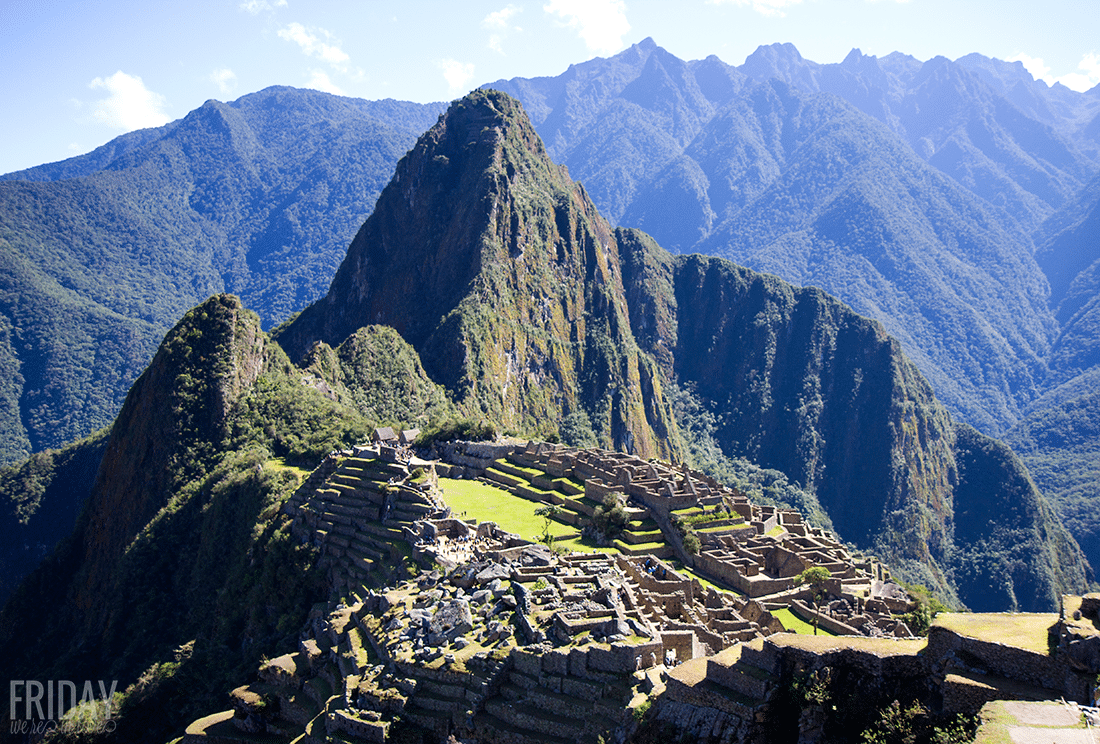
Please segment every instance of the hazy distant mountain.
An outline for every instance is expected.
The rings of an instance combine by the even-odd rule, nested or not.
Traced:
[[[1096,179],[1042,227],[1037,259],[1049,278],[1051,287],[1050,303],[1061,328],[1049,355],[1050,377],[1046,392],[1027,409],[1025,418],[1007,435],[1007,440],[1020,452],[1036,481],[1058,507],[1062,517],[1089,554],[1100,556],[1100,424],[1100,178]]]
[[[4,176],[0,188],[0,367],[8,372],[0,386],[0,462],[10,462],[36,450],[58,446],[111,422],[127,389],[150,358],[164,332],[190,307],[217,291],[237,292],[271,327],[322,294],[351,236],[368,213],[398,158],[436,118],[442,107],[391,101],[371,102],[285,88],[271,88],[228,104],[212,101],[166,127],[127,134],[85,156]]]
[[[840,64],[822,65],[803,59],[791,44],[761,47],[738,68],[714,59],[682,62],[647,40],[614,57],[584,63],[555,78],[519,79],[489,84],[521,98],[549,148],[589,190],[598,206],[620,224],[641,227],[672,251],[717,254],[799,284],[820,285],[869,316],[880,319],[899,338],[951,409],[986,432],[1002,432],[1019,420],[1020,408],[1040,394],[1046,355],[1057,329],[1045,302],[1045,279],[1032,257],[1031,230],[1073,196],[1097,166],[1068,117],[1084,115],[1091,99],[1076,94],[1076,108],[1046,106],[1061,127],[1027,117],[972,68],[982,60],[971,56],[965,65],[938,58],[925,63],[896,53],[880,60],[854,51]],[[1044,99],[1033,85],[1032,98]]]

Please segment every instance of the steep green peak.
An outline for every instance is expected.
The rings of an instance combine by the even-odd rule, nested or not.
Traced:
[[[356,235],[326,297],[305,310],[297,320],[277,333],[277,339],[297,361],[318,339],[336,347],[360,327],[372,324],[390,325],[417,348],[434,331],[442,318],[467,296],[486,268],[506,263],[528,237],[546,234],[554,225],[554,205],[577,201],[580,211],[594,215],[596,210],[569,178],[565,169],[553,164],[518,100],[496,91],[478,90],[453,103],[399,163],[392,180],[381,193],[374,211]],[[537,221],[543,229],[529,227]]]
[[[405,195],[426,185],[425,177],[435,176],[438,188],[461,182],[472,185],[471,180],[478,177],[505,175],[512,183],[519,177],[548,176],[557,181],[563,175],[560,169],[551,163],[542,142],[519,101],[504,93],[493,90],[477,90],[452,103],[436,124],[421,137],[416,146],[398,166],[393,181]]]
[[[99,590],[109,578],[112,562],[166,502],[173,490],[207,469],[223,444],[228,414],[243,393],[254,384],[271,355],[258,316],[244,308],[237,296],[218,294],[188,312],[167,335],[147,369],[134,384],[112,428],[85,516],[88,524],[84,548],[87,580],[82,582],[77,604],[91,607]]]

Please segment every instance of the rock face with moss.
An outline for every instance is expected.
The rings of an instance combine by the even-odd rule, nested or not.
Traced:
[[[715,258],[670,255],[639,230],[610,230],[579,185],[550,160],[518,103],[494,91],[477,91],[453,106],[403,160],[351,247],[327,295],[279,333],[278,340],[297,359],[318,342],[337,346],[368,323],[391,325],[419,353],[428,374],[451,393],[459,410],[534,436],[556,428],[590,430],[603,445],[640,454],[688,455],[696,431],[670,406],[671,389],[713,421],[708,435],[725,457],[742,457],[779,471],[814,494],[842,537],[906,567],[908,575],[975,606],[1050,607],[1063,590],[1084,588],[1086,563],[1031,483],[1008,477],[1016,458],[969,430],[963,437],[920,373],[883,328],[818,289],[800,288]],[[972,479],[959,482],[962,452],[967,473],[1007,473],[988,487],[992,504],[1010,489],[1024,519],[1006,532],[955,519],[955,498],[973,503]],[[957,595],[955,569],[963,575],[962,555],[979,562],[981,579]],[[1026,560],[1005,562],[996,556],[1018,547],[1026,532]]]
[[[401,163],[371,216],[356,236],[327,296],[307,309],[277,336],[293,358],[300,358],[318,340],[337,346],[364,324],[392,325],[419,353],[429,374],[448,389],[464,414],[489,418],[506,428],[536,431],[576,412],[584,412],[607,444],[645,454],[675,454],[674,426],[652,360],[638,351],[624,298],[619,253],[615,236],[581,187],[550,160],[517,101],[497,92],[476,92],[453,105]]]

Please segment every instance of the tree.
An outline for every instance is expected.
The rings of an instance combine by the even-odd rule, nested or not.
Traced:
[[[815,612],[813,619],[814,632],[815,636],[818,631],[819,605],[825,594],[825,584],[831,577],[830,571],[823,566],[812,566],[807,568],[795,577],[796,585],[808,584],[811,589]]]
[[[610,541],[618,537],[625,529],[630,520],[623,505],[614,493],[607,493],[603,499],[603,505],[595,508],[592,519],[593,525],[606,541]]]
[[[553,519],[557,517],[561,512],[561,508],[553,504],[537,508],[534,515],[542,517],[544,521],[542,538],[542,542],[552,548],[554,539],[550,532],[550,525]]]

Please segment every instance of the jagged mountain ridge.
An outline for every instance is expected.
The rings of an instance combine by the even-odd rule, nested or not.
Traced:
[[[380,322],[394,326],[418,352],[428,373],[451,391],[461,412],[498,418],[504,426],[529,430],[542,421],[583,413],[605,445],[646,454],[684,451],[678,423],[667,403],[669,386],[685,386],[721,420],[714,437],[727,456],[744,456],[777,469],[816,494],[840,534],[856,544],[888,551],[892,561],[921,566],[920,577],[950,591],[953,556],[995,531],[996,524],[956,534],[953,522],[953,494],[976,495],[958,487],[960,456],[974,457],[970,470],[984,472],[1014,461],[1010,452],[984,448],[977,433],[960,447],[956,427],[923,378],[884,330],[816,289],[800,289],[720,260],[668,254],[640,231],[609,230],[580,189],[551,163],[518,105],[506,95],[478,92],[455,104],[404,160],[355,240],[328,294],[275,334],[292,358],[301,358],[315,343],[340,344],[358,324]],[[1084,565],[1078,554],[1064,565],[1050,565],[1047,553],[1018,576],[1003,576],[1026,603],[1049,604],[1061,580],[1084,581]],[[1073,546],[1026,477],[1018,496],[1040,533],[1052,530],[1066,546]],[[1002,598],[962,597],[972,604],[1015,602],[1011,588]]]
[[[953,63],[940,57],[924,63],[898,53],[877,60],[854,51],[840,64],[822,65],[803,59],[791,44],[763,46],[736,68],[715,58],[683,62],[648,39],[613,57],[584,63],[555,78],[515,79],[489,84],[523,100],[554,158],[567,165],[613,222],[647,230],[667,249],[714,254],[797,283],[820,285],[864,313],[882,320],[905,346],[953,412],[990,434],[1009,429],[1038,394],[1055,325],[1043,303],[1043,274],[1031,257],[1030,231],[1075,193],[1096,169],[1096,155],[1079,120],[1095,114],[1093,98],[1017,78],[1012,90],[1046,113],[1041,121],[1029,117],[1005,98],[1005,75],[1027,73],[974,55]],[[859,226],[835,219],[824,234],[818,223],[838,206],[819,180],[844,185],[849,179],[871,185],[901,181],[897,193],[885,194],[888,220],[877,206],[858,215]],[[880,271],[878,257],[884,249],[935,275],[917,282]],[[1008,276],[991,267],[1002,259],[1014,269]],[[841,269],[827,259],[838,250],[847,264]],[[877,128],[859,113],[883,123]]]

